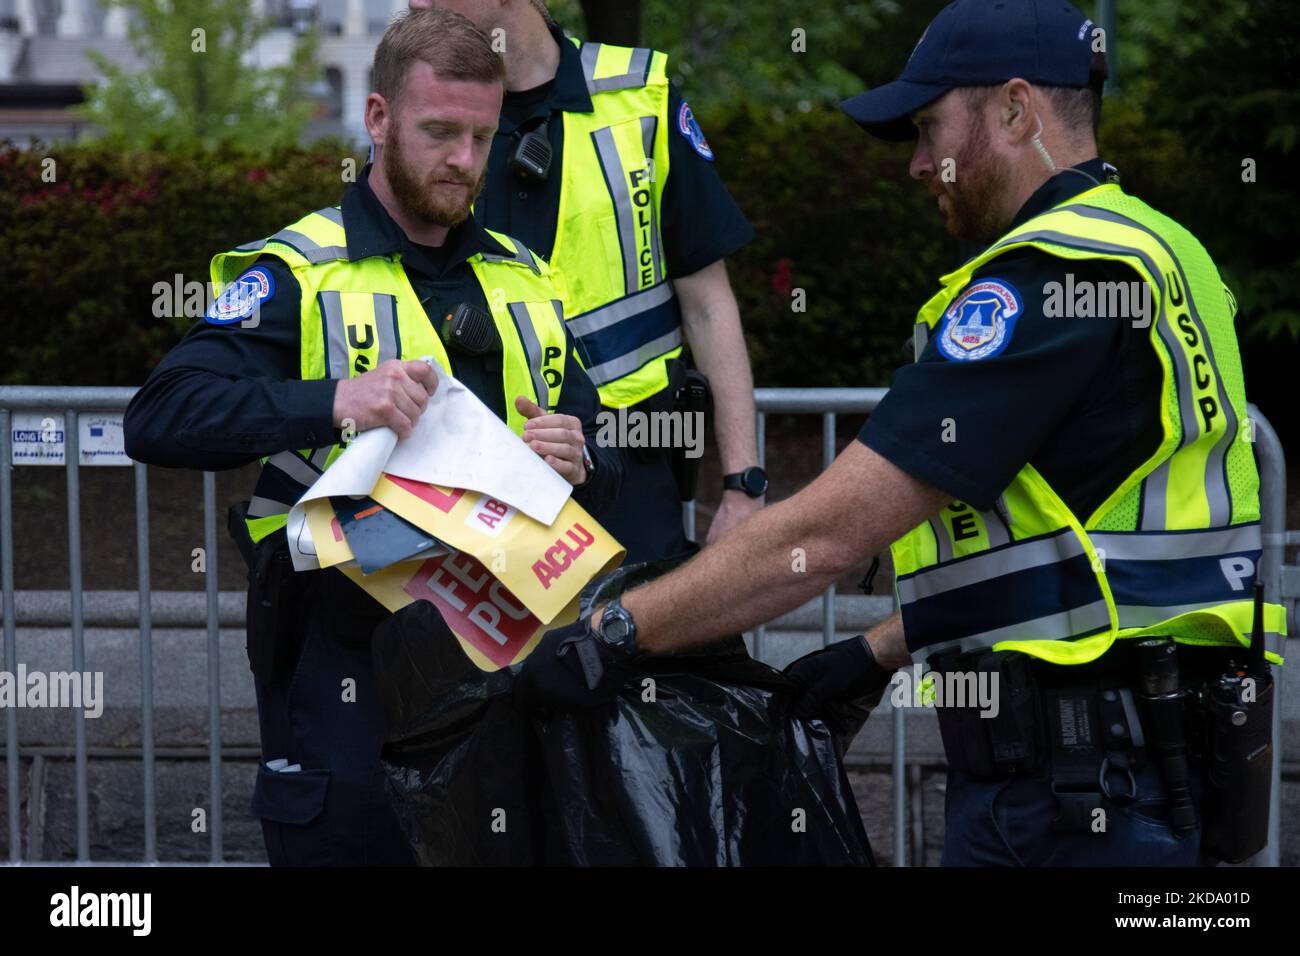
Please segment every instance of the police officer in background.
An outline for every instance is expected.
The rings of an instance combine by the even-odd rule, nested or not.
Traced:
[[[386,426],[407,437],[438,383],[421,356],[432,355],[575,487],[575,498],[600,519],[617,494],[622,462],[616,450],[596,447],[598,393],[578,361],[547,266],[520,241],[483,228],[470,213],[481,184],[503,93],[504,65],[483,34],[469,21],[450,12],[423,10],[390,25],[377,50],[365,120],[377,153],[339,205],[317,211],[269,237],[216,255],[211,280],[222,292],[205,316],[161,362],[125,412],[126,451],[139,462],[216,471],[264,461],[252,500],[232,527],[251,566],[249,653],[255,675],[263,756],[252,799],[272,865],[411,864],[413,857],[385,795],[380,753],[384,727],[368,649],[372,630],[389,613],[335,568],[294,574],[289,568],[284,529],[288,510],[341,452],[344,432]],[[434,330],[460,322],[470,345]],[[340,691],[353,680],[354,702]]]
[[[435,6],[465,14],[502,45],[507,71],[505,99],[488,166],[487,183],[475,209],[486,225],[515,235],[549,260],[563,293],[566,317],[605,408],[654,413],[674,408],[670,377],[684,340],[712,388],[724,488],[707,540],[711,543],[763,504],[768,478],[758,465],[752,378],[737,304],[730,288],[724,259],[752,239],[752,230],[716,174],[713,153],[685,101],[670,91],[665,53],[571,40],[562,33],[540,0],[411,0],[412,8]],[[628,448],[620,503],[605,524],[628,550],[628,561],[642,561],[686,552],[679,496],[668,449]]]
[[[891,542],[900,611],[868,633],[805,656],[786,671],[804,689],[795,712],[833,720],[837,703],[881,694],[895,668],[922,661],[942,679],[996,678],[985,716],[948,698],[937,709],[949,765],[943,862],[954,865],[1183,865],[1206,861],[1201,838],[1215,828],[1258,825],[1267,819],[1268,772],[1252,775],[1254,819],[1211,814],[1187,754],[1193,731],[1161,718],[1160,686],[1193,688],[1230,671],[1253,632],[1251,591],[1261,550],[1259,495],[1230,295],[1205,249],[1183,227],[1122,190],[1095,144],[1105,61],[1092,53],[1092,22],[1060,0],[956,0],[934,19],[912,53],[901,79],[845,102],[845,111],[873,135],[916,140],[909,171],[932,191],[950,232],[983,250],[946,275],[915,321],[914,362],[898,371],[887,397],[831,468],[795,497],[774,505],[674,572],[601,607],[590,619],[548,636],[524,663],[517,691],[533,704],[583,707],[607,698],[634,669],[637,654],[670,652],[753,627],[800,605]],[[560,644],[588,641],[606,670],[593,689]],[[1285,624],[1283,607],[1265,604],[1262,642],[1276,663]],[[1131,305],[1097,314],[1094,297],[1123,282]],[[791,572],[793,546],[809,557],[805,573]]]

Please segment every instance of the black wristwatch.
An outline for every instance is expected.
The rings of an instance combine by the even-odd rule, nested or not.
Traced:
[[[768,479],[765,470],[758,466],[752,466],[740,472],[724,475],[723,480],[724,490],[740,490],[753,499],[762,497],[768,489]]]
[[[594,629],[597,636],[608,646],[630,656],[635,656],[639,651],[636,641],[636,625],[629,611],[622,606],[620,597],[616,597],[604,606],[599,628]]]

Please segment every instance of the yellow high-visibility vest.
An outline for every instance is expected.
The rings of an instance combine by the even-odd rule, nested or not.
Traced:
[[[1253,587],[1261,555],[1259,486],[1234,325],[1235,304],[1207,252],[1187,230],[1111,183],[1073,197],[1017,227],[941,281],[943,289],[919,310],[914,341],[917,356],[978,268],[1012,249],[1032,247],[1066,260],[1104,259],[1128,264],[1151,289],[1154,306],[1148,341],[1158,357],[1164,381],[1159,409],[1164,436],[1158,448],[1089,515],[1075,515],[1034,467],[1026,463],[988,512],[957,501],[891,545],[896,571],[896,590],[908,645],[917,660],[948,647],[1018,650],[1056,664],[1080,664],[1098,658],[1116,639],[1164,635],[1186,644],[1248,645],[1252,623]],[[1284,607],[1269,603],[1265,609],[1266,651],[1278,663],[1286,624]]]
[[[452,371],[446,350],[402,268],[400,253],[350,260],[340,207],[317,210],[268,238],[215,255],[210,266],[212,286],[221,291],[243,273],[260,255],[274,255],[290,267],[301,288],[301,378],[305,380],[359,376],[390,359],[417,359],[431,354],[446,373]],[[547,264],[518,242],[498,233],[489,233],[513,255],[477,253],[467,261],[482,288],[503,346],[502,365],[507,426],[521,436],[526,419],[514,407],[514,397],[525,394],[546,410],[556,407],[562,390],[566,342],[562,307]],[[291,506],[344,449],[342,444],[332,444],[314,449],[287,450],[264,459],[249,508],[248,527],[254,542],[284,526]]]
[[[583,364],[607,407],[625,407],[644,400],[667,387],[666,361],[681,354],[681,317],[672,282],[666,276],[661,234],[661,198],[670,171],[667,55],[653,50],[576,41],[593,107],[592,113],[563,112],[564,136],[559,207],[551,263]]]

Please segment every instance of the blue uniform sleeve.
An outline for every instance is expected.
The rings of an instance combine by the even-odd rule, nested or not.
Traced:
[[[668,133],[670,166],[662,201],[662,220],[667,273],[672,279],[687,276],[733,254],[754,239],[754,231],[719,176],[711,149],[685,101],[674,95],[669,100]]]
[[[575,499],[598,519],[614,505],[621,486],[623,468],[621,452],[617,447],[602,447],[597,441],[599,426],[597,417],[601,410],[599,394],[580,362],[572,335],[566,327],[565,332],[568,344],[563,386],[555,412],[574,416],[582,422],[587,449],[595,464],[595,472],[586,485],[573,491]]]
[[[1067,268],[1064,261],[1032,249],[1003,255],[979,270],[934,328],[918,362],[899,369],[887,395],[860,431],[858,439],[907,473],[985,511],[1067,418],[1085,410],[1098,377],[1117,364],[1124,326],[1133,320],[1121,317],[1067,317],[1052,303],[1053,283],[1065,283]],[[1070,262],[1074,283],[1106,281],[1115,274],[1098,262]]]
[[[237,467],[287,449],[320,447],[338,440],[332,421],[335,380],[300,380],[300,288],[290,269],[276,258],[262,257],[255,267],[270,275],[272,293],[260,302],[255,318],[215,324],[206,318],[197,322],[157,366],[126,409],[124,424],[126,453],[135,460],[160,466],[214,471]],[[209,315],[224,317],[210,309]]]

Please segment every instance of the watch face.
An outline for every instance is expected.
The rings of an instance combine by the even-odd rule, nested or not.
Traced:
[[[602,634],[608,643],[621,644],[626,640],[629,630],[628,622],[623,617],[615,617],[611,620],[602,620]]]
[[[765,493],[768,484],[768,480],[764,471],[757,467],[753,467],[743,472],[742,481],[746,492],[752,497],[757,497]]]

